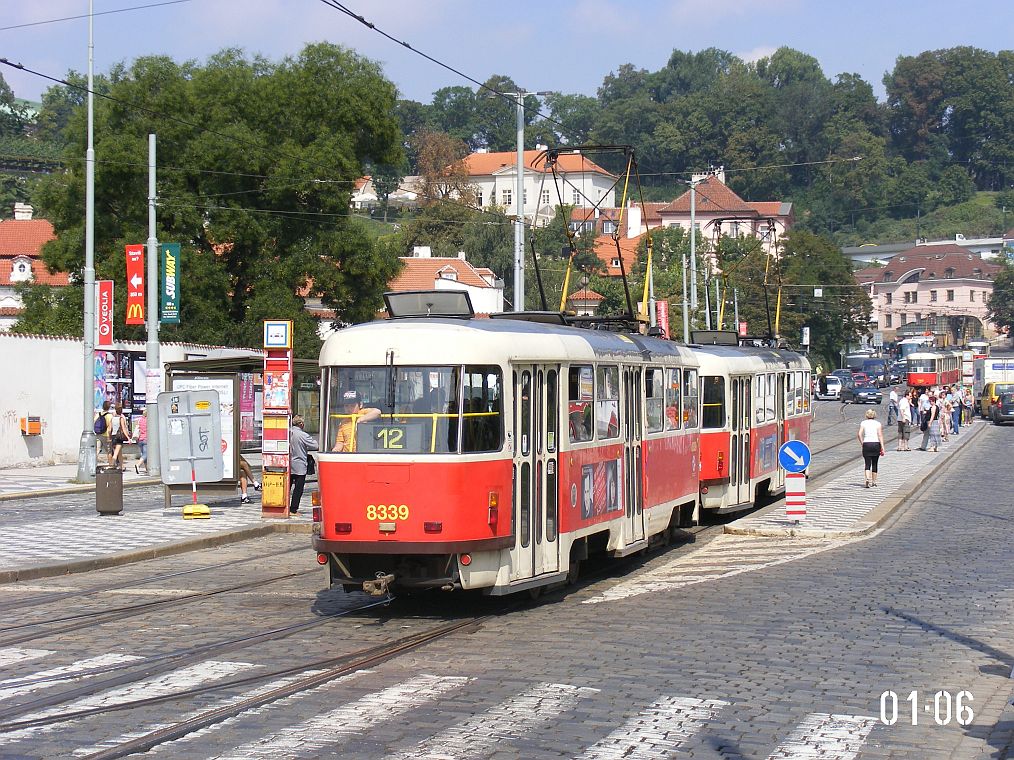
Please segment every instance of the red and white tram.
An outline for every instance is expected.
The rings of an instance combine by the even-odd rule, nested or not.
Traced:
[[[929,387],[956,384],[961,381],[962,365],[962,352],[955,350],[925,350],[910,354],[906,360],[907,382],[910,387]]]
[[[535,588],[572,578],[581,560],[598,551],[620,556],[645,548],[653,538],[699,519],[701,499],[700,365],[724,379],[774,376],[795,415],[795,388],[799,389],[799,422],[772,418],[778,436],[807,436],[808,366],[799,355],[758,349],[688,347],[658,338],[568,326],[557,314],[554,323],[500,315],[494,319],[435,317],[399,318],[354,326],[330,335],[321,350],[322,414],[319,493],[314,494],[313,545],[333,584],[380,594],[391,588],[479,589],[496,595]],[[776,475],[752,464],[775,454],[751,443],[749,487],[771,479],[772,490],[781,487]],[[350,400],[381,410],[381,417],[358,422],[359,407],[344,404]],[[719,368],[723,361],[739,358],[739,352],[748,357],[742,375]],[[354,450],[333,451],[337,438],[348,439],[353,428]]]
[[[778,467],[777,456],[780,446],[788,440],[808,441],[811,416],[811,382],[810,365],[804,356],[791,352],[766,348],[748,348],[721,346],[694,347],[699,360],[702,390],[701,463],[701,504],[704,509],[723,513],[749,508],[760,494],[784,492],[784,471]]]

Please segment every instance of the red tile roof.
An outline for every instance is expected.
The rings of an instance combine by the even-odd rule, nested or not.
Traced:
[[[887,282],[898,282],[899,278],[917,269],[925,270],[919,280],[928,280],[931,272],[936,280],[978,277],[992,279],[1001,268],[999,265],[986,261],[957,244],[942,244],[944,245],[917,246],[897,254],[882,267],[869,267],[855,272],[854,276],[859,283],[885,282],[884,277],[890,272],[890,278]],[[947,269],[955,270],[949,277],[944,276]]]
[[[48,220],[40,219],[32,220],[6,220],[0,221],[0,256],[26,255],[33,256],[38,256],[44,243],[55,238],[54,228]]]
[[[594,303],[598,303],[604,300],[605,297],[593,290],[585,288],[580,290],[574,291],[569,294],[567,300],[573,302]]]
[[[489,284],[470,263],[462,259],[447,257],[401,257],[404,266],[400,273],[388,284],[388,290],[393,291],[432,290],[441,270],[451,268],[457,275],[457,282],[474,287],[489,288]]]
[[[516,166],[517,152],[505,152],[473,153],[464,159],[467,171],[470,176],[490,175],[506,167]],[[602,174],[611,177],[615,176],[583,155],[572,152],[560,152],[557,162],[558,171],[565,173],[585,172]],[[549,173],[541,161],[537,167],[533,164],[542,151],[534,150],[525,150],[523,158],[524,166],[529,170]]]
[[[751,216],[757,215],[757,211],[723,183],[716,176],[710,176],[696,186],[695,213],[714,214],[720,214],[730,212],[740,215]],[[690,192],[689,190],[660,210],[661,214],[670,213],[690,213]]]
[[[612,261],[617,257],[616,243],[611,235],[599,235],[594,242],[594,253],[604,265],[605,273],[609,276],[620,276],[620,266],[611,266]],[[619,238],[619,244],[624,270],[629,277],[637,257],[639,245],[644,236],[643,234],[633,238]]]
[[[11,278],[14,257],[25,256],[31,259],[32,275],[32,282],[38,284],[65,286],[69,284],[69,274],[62,272],[50,273],[41,259],[41,251],[43,244],[56,238],[53,226],[48,220],[36,219],[32,220],[0,220],[0,286],[8,286],[12,284]]]

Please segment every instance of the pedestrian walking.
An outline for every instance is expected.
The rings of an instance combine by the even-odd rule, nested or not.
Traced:
[[[955,391],[950,401],[951,407],[951,428],[954,436],[958,436],[960,432],[961,422],[961,395],[959,391]]]
[[[927,445],[924,450],[937,452],[941,443],[941,434],[939,414],[939,408],[934,399],[931,399],[931,404],[929,412],[928,427],[927,431],[928,435]]]
[[[857,437],[860,443],[864,460],[864,466],[865,488],[877,487],[878,467],[879,458],[884,454],[884,447],[883,428],[874,410],[870,409],[866,411],[865,419],[861,422],[857,433]]]
[[[114,465],[111,457],[112,449],[110,442],[111,436],[111,402],[107,399],[102,402],[101,410],[96,417],[94,424],[94,431],[96,435],[97,447],[97,460],[100,455],[105,454],[110,466]]]
[[[308,471],[308,452],[320,450],[318,441],[304,431],[304,418],[296,414],[292,419],[290,433],[290,463],[292,483],[289,510],[290,514],[297,514]]]
[[[897,451],[911,451],[909,442],[912,423],[912,404],[908,395],[902,395],[899,400],[898,423],[898,438]]]
[[[136,441],[139,445],[140,455],[138,462],[134,464],[135,473],[139,474],[142,467],[144,471],[144,475],[148,473],[147,454],[147,407],[142,412],[138,422]]]
[[[940,397],[937,402],[938,416],[942,441],[948,441],[951,430],[951,407],[950,402],[945,401],[943,397]]]
[[[252,503],[248,493],[248,483],[252,483],[255,490],[260,491],[262,486],[260,482],[255,479],[250,465],[246,458],[240,455],[239,460],[240,477],[241,503],[246,504]]]
[[[971,389],[966,388],[962,397],[961,406],[962,411],[963,423],[966,427],[971,424],[973,416],[973,407],[974,403]]]
[[[121,404],[117,403],[114,408],[110,421],[110,443],[112,447],[110,455],[110,465],[118,468],[123,472],[122,451],[123,445],[131,439],[131,435],[127,425],[127,421],[123,413]]]
[[[898,418],[899,410],[899,396],[896,390],[892,386],[889,396],[888,413],[887,422],[888,426],[894,425]]]

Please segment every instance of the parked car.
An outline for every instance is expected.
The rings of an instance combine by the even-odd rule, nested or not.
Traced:
[[[840,377],[832,375],[828,375],[817,380],[817,385],[815,393],[815,397],[819,400],[836,400],[840,398],[843,385],[843,381]]]
[[[871,403],[882,404],[882,391],[876,386],[868,381],[864,384],[857,383],[850,387],[847,386],[842,389],[841,397],[842,401],[850,401],[854,403]]]
[[[905,361],[893,363],[890,369],[890,378],[892,384],[900,384],[904,383],[907,377],[907,367]]]
[[[993,405],[992,418],[993,423],[997,425],[1009,422],[1014,422],[1014,392],[1001,393],[996,404]]]

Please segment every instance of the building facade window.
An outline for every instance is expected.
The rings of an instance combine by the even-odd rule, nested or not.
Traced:
[[[483,194],[481,190],[476,191],[476,205],[481,208],[483,205]]]
[[[613,258],[611,261],[610,266],[613,268],[619,268],[620,264],[620,260],[617,258]]]
[[[931,290],[930,293],[930,302],[936,302],[937,300],[937,291],[935,290]]]
[[[975,301],[975,291],[970,290],[969,293],[969,298],[970,302],[974,303]]]
[[[610,220],[606,220],[603,224],[603,234],[612,234],[616,229],[616,223]]]
[[[528,203],[527,198],[527,190],[526,188],[523,192],[523,197],[522,202],[524,207],[526,207]]]
[[[955,300],[955,291],[949,288],[946,292],[946,300],[950,302]]]
[[[541,205],[550,205],[550,190],[543,190],[541,194]]]
[[[580,207],[582,205],[581,198],[581,194],[579,190],[575,189],[572,192],[572,205]]]
[[[511,205],[513,201],[513,195],[511,189],[503,189],[501,195],[502,201],[502,205],[506,207]]]
[[[889,328],[892,327],[892,316],[891,314],[887,314],[886,316],[885,314],[885,326]]]
[[[885,303],[889,306],[892,302],[893,298],[893,294],[891,293],[886,293],[885,296]]]

